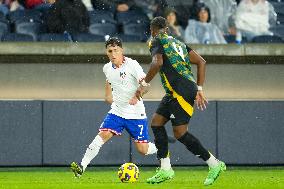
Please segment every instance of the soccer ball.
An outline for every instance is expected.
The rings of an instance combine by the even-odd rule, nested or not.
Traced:
[[[126,183],[132,183],[137,181],[139,177],[139,170],[137,166],[133,163],[123,163],[125,164],[121,165],[118,171],[118,176],[121,182]]]

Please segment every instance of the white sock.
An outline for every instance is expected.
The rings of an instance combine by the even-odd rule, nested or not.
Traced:
[[[170,158],[168,157],[164,158],[162,158],[160,159],[161,163],[161,169],[166,170],[170,170],[171,168]]]
[[[92,159],[96,157],[100,149],[104,143],[103,139],[102,139],[98,134],[95,138],[86,150],[86,151],[83,158],[81,162],[82,168],[83,166],[83,170],[84,172],[86,168],[91,161]]]
[[[217,166],[219,162],[218,159],[216,159],[210,152],[210,157],[206,162],[210,168],[215,167]]]
[[[152,154],[157,153],[157,149],[154,143],[150,142],[148,144],[148,149],[146,154],[144,155],[148,155]]]

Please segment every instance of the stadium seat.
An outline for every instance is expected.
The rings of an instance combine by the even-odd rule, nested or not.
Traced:
[[[104,42],[105,40],[103,36],[99,35],[95,35],[87,33],[80,33],[82,34],[77,34],[73,35],[73,38],[74,42]]]
[[[280,13],[277,13],[277,24],[280,25],[284,25],[284,14]]]
[[[274,33],[273,34],[278,36],[282,38],[284,41],[284,25],[277,25],[275,26],[270,28],[270,31]]]
[[[273,6],[276,13],[280,13],[284,14],[284,2],[283,1],[281,2],[271,2],[271,3]]]
[[[13,24],[17,22],[42,22],[42,18],[41,20],[42,13],[40,11],[34,10],[18,10],[9,13],[8,18],[11,22]]]
[[[0,21],[0,38],[5,34],[9,32],[9,25],[7,23]]]
[[[127,35],[135,35],[140,37],[141,41],[147,41],[148,38],[150,34],[149,31],[149,26],[144,24],[145,23],[136,24],[138,23],[131,23],[123,25],[123,33]]]
[[[34,41],[33,37],[30,35],[25,34],[11,33],[7,33],[9,34],[5,34],[2,38],[2,41],[7,42],[30,42]]]
[[[41,24],[36,22],[20,22],[15,24],[15,32],[18,33],[24,34],[28,34],[32,36],[33,36],[33,37],[36,42],[37,38],[37,35],[40,33],[41,29]]]
[[[269,35],[260,35],[262,36],[257,36],[252,39],[252,43],[283,43],[283,39],[282,41],[281,37],[274,35],[275,36]]]
[[[40,34],[38,37],[39,41],[44,42],[72,42],[72,39],[70,35],[68,34],[64,34],[50,33],[46,33],[44,34]]]
[[[141,38],[139,36],[135,35],[130,35],[122,34],[118,34],[120,35],[116,35],[124,42],[141,42]]]
[[[284,0],[267,0],[270,2],[284,2]]]
[[[114,20],[114,16],[112,12],[99,10],[93,10],[95,11],[91,11],[89,12],[90,20],[90,24],[99,23],[107,23],[116,24],[116,20]]]
[[[231,34],[227,35],[224,35],[224,37],[228,44],[229,43],[236,43],[236,36],[234,35],[229,35]],[[247,38],[243,36],[242,38],[242,42],[240,43],[247,43]]]
[[[89,32],[92,34],[104,36],[107,35],[112,35],[117,34],[118,30],[117,32],[117,26],[115,24],[109,23],[94,23],[89,26]]]
[[[149,25],[150,22],[148,16],[145,14],[141,12],[137,11],[129,11],[125,12],[121,12],[117,13],[116,18],[118,24],[126,25],[132,23],[140,24],[142,23],[146,25]]]
[[[5,18],[5,16],[3,12],[0,12],[0,19]]]

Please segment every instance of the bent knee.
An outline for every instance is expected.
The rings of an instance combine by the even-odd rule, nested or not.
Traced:
[[[187,131],[179,131],[177,130],[173,132],[174,134],[174,136],[177,140],[184,135]]]
[[[146,155],[148,151],[148,145],[143,144],[145,145],[140,144],[142,145],[137,145],[137,151],[142,155]]]

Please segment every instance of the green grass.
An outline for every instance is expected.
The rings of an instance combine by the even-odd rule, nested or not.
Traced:
[[[196,189],[200,188],[221,189],[244,189],[248,188],[255,189],[284,189],[284,167],[228,167],[228,170],[222,174],[216,182],[211,186],[203,187],[203,182],[207,174],[207,169],[204,167],[175,167],[175,178],[172,180],[164,183],[152,185],[146,183],[145,179],[153,175],[155,171],[155,167],[147,168],[140,168],[140,177],[138,182],[130,184],[122,183],[118,180],[116,173],[118,168],[114,167],[96,167],[88,169],[86,173],[79,179],[74,178],[73,175],[68,168],[0,168],[0,189],[28,189],[32,188],[41,189],[99,189],[103,188],[128,189],[174,189],[178,188],[185,189]]]

